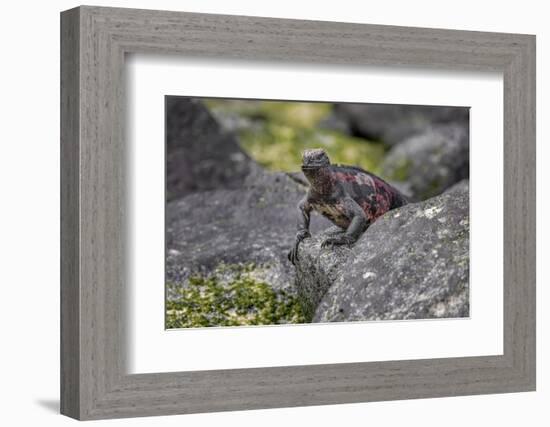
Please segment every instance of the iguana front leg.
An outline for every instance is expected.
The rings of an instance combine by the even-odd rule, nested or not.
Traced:
[[[295,243],[288,255],[288,259],[295,265],[298,258],[298,249],[300,242],[306,238],[311,237],[309,230],[310,219],[310,215],[312,208],[308,201],[306,196],[300,201],[298,205],[299,215],[296,238]]]
[[[331,229],[327,229],[327,230],[323,232],[328,236],[333,237],[340,236],[346,232],[346,229],[338,226],[335,226],[335,227]]]
[[[346,245],[355,243],[367,227],[367,219],[365,214],[361,207],[350,197],[346,197],[343,202],[344,204],[344,213],[352,220],[345,232],[336,236],[330,236],[324,240],[321,246],[324,248],[329,246]]]

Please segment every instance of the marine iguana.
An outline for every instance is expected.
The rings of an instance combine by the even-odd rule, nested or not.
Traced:
[[[354,243],[368,227],[379,217],[390,210],[407,204],[407,199],[396,189],[380,178],[356,166],[335,165],[331,164],[329,158],[323,149],[310,149],[303,152],[302,170],[310,185],[308,192],[298,205],[299,217],[295,244],[287,256],[294,265],[298,259],[298,247],[302,240],[311,236],[309,230],[310,214],[313,209],[322,215],[343,230],[323,240],[322,247],[337,245],[348,245]]]

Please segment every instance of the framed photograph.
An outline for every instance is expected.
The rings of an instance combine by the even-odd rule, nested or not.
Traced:
[[[81,420],[329,404],[535,390],[535,36],[523,35],[82,6],[61,13],[61,413]]]

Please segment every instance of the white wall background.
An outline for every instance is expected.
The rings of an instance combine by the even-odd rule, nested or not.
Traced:
[[[0,212],[0,266],[2,346],[0,350],[0,360],[3,371],[0,377],[0,423],[9,426],[27,425],[62,426],[75,422],[58,414],[59,352],[59,11],[76,6],[79,2],[58,0],[47,2],[4,2],[2,9],[2,64],[0,68],[0,195],[2,202]],[[264,2],[256,0],[152,0],[130,1],[113,0],[93,2],[98,5],[309,19],[476,30],[529,33],[537,35],[537,63],[538,181],[538,392],[524,393],[283,409],[107,421],[108,425],[133,426],[161,425],[214,426],[346,425],[423,426],[464,426],[483,423],[501,426],[544,426],[550,424],[550,372],[548,360],[550,341],[548,330],[550,293],[544,286],[550,278],[543,264],[550,254],[547,236],[550,228],[543,220],[550,214],[549,168],[544,166],[549,160],[549,125],[542,120],[550,115],[548,80],[550,73],[550,29],[544,1],[530,0],[518,2],[466,0],[451,2],[415,0],[364,2],[349,0],[335,2],[283,0]]]

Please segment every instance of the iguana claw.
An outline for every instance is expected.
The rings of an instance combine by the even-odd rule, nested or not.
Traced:
[[[296,261],[298,261],[298,252],[299,244],[306,238],[312,237],[311,236],[309,232],[299,232],[296,237],[296,240],[294,245],[290,252],[288,254],[288,258],[293,265],[296,265]]]
[[[289,261],[294,265],[295,265],[298,258],[298,248],[299,242],[296,242],[291,250],[289,251],[288,256]]]

